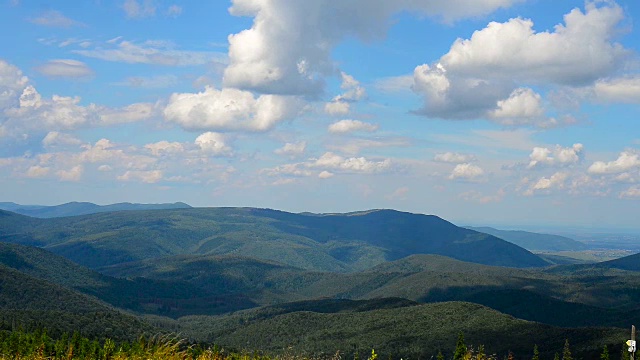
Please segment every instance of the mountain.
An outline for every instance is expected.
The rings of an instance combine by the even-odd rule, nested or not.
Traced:
[[[484,343],[488,354],[498,353],[500,358],[509,351],[515,352],[519,359],[531,354],[534,345],[538,344],[542,355],[548,357],[562,350],[565,339],[569,339],[576,355],[591,358],[598,354],[604,344],[618,344],[626,335],[626,329],[589,328],[567,329],[517,319],[480,305],[462,302],[450,302],[418,305],[391,299],[376,299],[368,306],[366,301],[352,304],[347,301],[326,300],[326,306],[322,305],[323,301],[280,305],[259,309],[254,309],[217,317],[191,317],[179,319],[179,323],[184,334],[202,341],[214,341],[221,346],[240,349],[260,349],[271,352],[280,352],[290,347],[290,351],[309,355],[330,356],[339,350],[343,358],[353,358],[354,352],[359,352],[361,357],[366,357],[374,348],[381,358],[430,358],[441,351],[450,359],[458,334],[463,331],[466,344],[476,347]],[[386,304],[387,308],[381,308],[380,304]]]
[[[191,208],[188,204],[179,202],[175,203],[154,204],[119,203],[107,205],[99,205],[88,202],[71,202],[59,205],[52,206],[30,205],[22,205],[10,202],[0,202],[0,210],[5,210],[32,217],[43,218],[50,218],[71,216],[84,215],[105,212],[124,211],[143,210],[172,209]]]
[[[145,332],[149,333],[157,331],[133,316],[121,312],[94,298],[55,284],[29,276],[19,271],[0,265],[0,329],[7,330],[20,328],[33,330],[38,327],[46,327],[51,334],[78,331],[85,336],[94,337],[107,335],[116,339],[133,339]]]
[[[579,251],[588,249],[587,245],[578,241],[562,236],[557,235],[536,233],[524,231],[508,230],[500,230],[489,227],[465,227],[469,229],[484,233],[489,234],[517,245],[531,251]]]
[[[608,261],[597,264],[597,267],[618,269],[632,271],[640,271],[640,253]]]
[[[26,219],[0,213],[0,237],[3,241],[40,246],[90,268],[96,268],[128,262],[184,254],[217,255],[238,255],[271,261],[308,270],[340,272],[364,270],[389,260],[394,260],[414,254],[439,254],[465,261],[491,265],[515,267],[539,267],[549,265],[544,260],[522,248],[493,236],[458,227],[436,216],[415,214],[388,210],[375,210],[357,213],[316,215],[296,214],[273,210],[249,208],[193,208],[187,209],[152,210],[104,213],[72,217],[45,219]]]
[[[24,274],[36,278],[97,298],[116,307],[139,313],[155,314],[174,317],[197,314],[216,314],[258,306],[242,294],[232,295],[218,291],[214,288],[210,291],[202,287],[197,287],[188,283],[169,279],[124,278],[116,278],[104,275],[74,263],[62,257],[39,248],[0,242],[0,264],[19,271]]]

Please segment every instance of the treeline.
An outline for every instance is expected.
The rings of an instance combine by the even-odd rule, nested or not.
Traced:
[[[232,360],[303,360],[316,359],[347,360],[351,357],[342,357],[339,351],[332,355],[319,357],[293,354],[291,348],[280,355],[266,355],[260,352],[234,351],[225,351],[216,346],[204,346],[200,344],[190,344],[165,336],[149,338],[141,336],[136,341],[115,341],[111,339],[96,340],[81,336],[79,332],[64,333],[58,338],[51,337],[44,328],[32,332],[16,331],[0,331],[0,360],[11,359],[34,360],[57,359],[72,359],[119,360],[129,359]],[[543,360],[537,345],[533,347],[531,355],[508,353],[501,356],[486,353],[484,346],[474,347],[465,345],[464,336],[460,333],[455,348],[452,352],[444,353],[440,351],[432,357],[438,360],[450,359],[455,360],[511,360],[520,359]],[[609,347],[605,345],[599,357],[600,360],[629,360],[630,356],[624,343],[619,357],[612,356],[609,352]],[[572,355],[569,341],[566,339],[564,347],[553,356],[553,360],[579,360]],[[356,351],[352,360],[384,360],[373,350],[362,357]],[[596,359],[597,357],[590,356],[585,359]],[[387,360],[393,360],[393,356],[388,356]]]

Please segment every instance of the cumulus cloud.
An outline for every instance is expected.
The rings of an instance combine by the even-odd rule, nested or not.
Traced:
[[[448,163],[467,163],[471,161],[475,161],[476,159],[474,155],[449,152],[439,153],[434,156],[434,161]]]
[[[155,156],[171,155],[175,154],[179,154],[185,151],[185,148],[183,144],[178,142],[171,142],[164,140],[154,143],[147,144],[143,147],[150,152]]]
[[[588,172],[592,174],[602,175],[605,174],[615,174],[622,173],[629,170],[640,167],[640,157],[637,152],[632,150],[628,150],[620,153],[618,158],[616,160],[609,162],[598,161],[593,163],[588,169]]]
[[[372,124],[364,122],[357,120],[350,120],[341,120],[332,124],[328,127],[328,131],[332,133],[342,134],[360,131],[369,132],[374,132],[378,130],[379,126],[376,124]]]
[[[30,178],[40,178],[45,176],[49,174],[50,168],[37,165],[36,165],[29,167],[25,175]]]
[[[83,172],[84,168],[80,165],[77,165],[72,168],[68,170],[60,170],[56,172],[56,174],[60,180],[65,181],[78,181],[81,179]]]
[[[640,187],[636,186],[633,186],[619,193],[619,198],[623,198],[634,199],[640,198]]]
[[[242,131],[268,131],[282,121],[293,118],[302,108],[301,100],[294,97],[290,97],[274,95],[262,95],[256,98],[251,92],[228,88],[220,90],[207,86],[204,91],[199,93],[176,93],[171,95],[168,104],[164,110],[164,115],[167,120],[175,123],[188,130]]]
[[[533,168],[544,165],[555,166],[566,166],[580,162],[583,156],[584,145],[578,143],[566,148],[556,144],[555,148],[535,147],[530,154],[530,161],[527,168]]]
[[[19,98],[29,81],[27,77],[23,75],[22,71],[18,68],[1,59],[0,60],[0,110],[1,110],[17,106]]]
[[[392,164],[390,160],[386,159],[379,161],[375,161],[369,160],[364,157],[356,157],[346,158],[331,152],[327,152],[320,157],[314,160],[308,165],[311,167],[338,170],[346,172],[361,173],[376,173],[383,172],[390,169]]]
[[[457,164],[449,176],[449,179],[454,180],[458,179],[469,180],[475,180],[479,178],[484,174],[484,170],[480,167],[469,163]]]
[[[334,174],[330,172],[325,170],[325,171],[320,172],[318,175],[318,177],[322,179],[326,179],[330,178],[334,176]]]
[[[227,155],[231,155],[232,151],[231,147],[227,145],[225,135],[219,133],[211,132],[205,132],[196,138],[195,143],[203,152],[213,155],[218,156]]]
[[[51,131],[44,137],[42,141],[42,145],[46,148],[56,147],[63,146],[76,146],[82,144],[81,140],[69,134],[57,132],[58,131]]]
[[[56,60],[51,60],[44,64],[36,68],[36,70],[47,77],[58,78],[81,78],[93,75],[93,71],[84,63],[80,61],[68,59],[54,59]]]
[[[367,40],[381,38],[390,24],[390,16],[403,10],[430,16],[438,16],[450,21],[458,18],[486,14],[502,7],[507,7],[520,0],[502,0],[486,1],[464,0],[449,1],[443,0],[402,0],[398,1],[376,0],[360,0],[341,2],[329,0],[308,1],[286,0],[267,1],[255,0],[234,0],[229,12],[236,16],[249,16],[254,18],[252,27],[229,36],[229,65],[225,70],[223,83],[227,86],[273,94],[317,95],[323,91],[325,76],[335,73],[334,64],[330,57],[333,48],[346,37],[353,36]]]
[[[449,51],[433,65],[422,65],[415,68],[413,90],[424,97],[425,105],[418,113],[431,117],[460,120],[486,118],[504,126],[529,126],[547,128],[575,123],[575,119],[565,116],[554,118],[547,116],[541,96],[523,84],[557,85],[564,86],[585,86],[609,75],[618,69],[630,52],[611,40],[617,34],[617,27],[624,18],[623,10],[613,2],[587,2],[585,11],[576,8],[564,16],[564,24],[557,24],[553,32],[537,32],[533,30],[533,22],[527,19],[515,18],[503,23],[492,22],[484,29],[474,32],[470,39],[457,39]]]
[[[329,102],[325,104],[324,111],[328,114],[334,116],[345,115],[349,113],[350,111],[350,105],[348,102],[340,101],[336,101],[332,102]]]
[[[160,170],[136,171],[130,170],[132,171],[126,171],[123,175],[117,176],[117,180],[122,181],[127,181],[138,180],[150,184],[159,182],[163,177],[163,172]]]
[[[303,155],[306,149],[307,143],[303,141],[299,142],[293,143],[285,143],[283,147],[275,150],[274,153],[280,155],[292,157],[297,157]]]
[[[543,191],[547,192],[553,189],[560,189],[564,188],[565,182],[568,178],[568,174],[564,172],[558,172],[549,177],[543,177],[534,183],[526,190],[524,194],[528,196],[532,195],[537,192]]]

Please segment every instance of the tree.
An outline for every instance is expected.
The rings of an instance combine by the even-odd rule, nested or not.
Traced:
[[[568,338],[567,340],[566,338],[565,343],[563,350],[563,353],[562,360],[573,360],[570,350]]]
[[[532,360],[539,360],[539,351],[537,345],[538,344],[534,345],[533,351],[533,355]]]
[[[624,344],[623,342],[622,347],[621,356],[621,360],[629,360],[630,358],[630,354],[628,351],[628,347],[625,342]]]
[[[603,360],[610,360],[609,352],[608,349],[607,345],[604,345],[603,350],[600,356],[600,359]]]
[[[437,360],[444,360],[444,356],[440,350],[439,351],[436,357]]]
[[[459,335],[457,342],[456,347],[453,358],[453,360],[462,360],[464,359],[467,352],[467,348],[464,342],[464,337],[462,332],[460,332]]]
[[[560,360],[559,353],[556,352],[554,358],[554,360]]]

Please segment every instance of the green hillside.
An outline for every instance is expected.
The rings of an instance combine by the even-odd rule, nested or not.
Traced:
[[[387,261],[414,254],[439,254],[467,261],[493,265],[519,267],[546,266],[546,262],[537,256],[517,246],[495,237],[458,227],[435,216],[420,215],[387,210],[380,210],[358,213],[321,215],[295,214],[271,210],[247,208],[201,208],[187,209],[119,212],[50,219],[38,219],[19,217],[6,212],[0,215],[0,236],[3,241],[40,246],[85,266],[96,268],[133,261],[185,254],[216,255],[237,255],[273,261],[308,270],[340,272],[363,270]]]
[[[14,328],[32,329],[46,327],[52,333],[70,332],[77,331],[86,336],[94,337],[107,335],[114,338],[125,339],[132,339],[144,332],[158,332],[136,318],[121,312],[94,298],[77,292],[24,274],[18,271],[0,265],[0,328],[7,330]]]
[[[524,359],[537,343],[543,355],[550,356],[561,348],[567,338],[584,356],[598,354],[604,344],[618,344],[627,333],[623,330],[599,328],[566,329],[520,320],[479,305],[461,302],[442,303],[405,306],[365,311],[345,309],[339,306],[332,312],[321,312],[311,309],[295,308],[288,312],[272,308],[249,310],[230,315],[215,317],[190,317],[179,320],[185,334],[224,346],[242,349],[261,349],[274,352],[281,352],[291,346],[294,353],[333,355],[337,349],[347,358],[357,350],[364,358],[374,347],[383,359],[392,354],[396,358],[432,358],[440,349],[450,357],[459,331],[464,333],[467,344],[485,344],[487,352],[505,355],[510,349]]]
[[[537,233],[517,230],[501,230],[489,227],[465,227],[469,229],[484,233],[489,234],[517,245],[531,251],[579,251],[588,249],[587,245],[578,241],[562,236],[557,235]]]
[[[617,259],[604,262],[598,264],[597,267],[617,269],[632,271],[640,271],[640,253],[636,254]]]
[[[216,314],[257,306],[242,294],[233,295],[213,288],[209,291],[186,282],[174,281],[170,279],[124,278],[116,278],[104,275],[74,263],[62,257],[39,248],[7,243],[0,243],[0,263],[30,276],[72,289],[98,298],[114,306],[139,313],[158,314],[175,317],[190,314]]]

